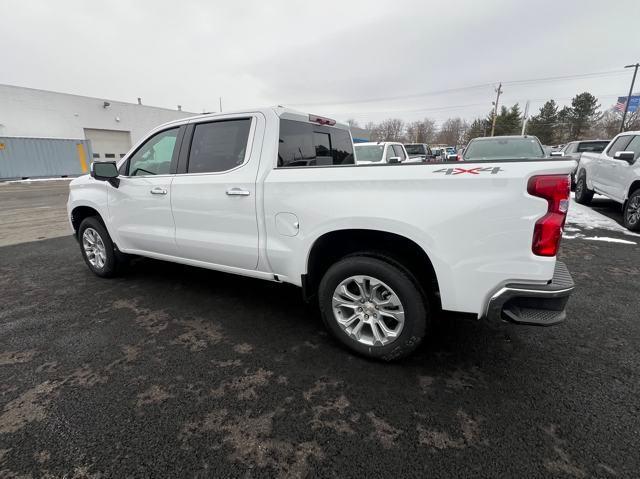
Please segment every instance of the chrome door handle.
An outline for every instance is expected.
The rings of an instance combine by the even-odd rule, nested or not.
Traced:
[[[161,187],[155,187],[149,191],[151,192],[149,193],[156,195],[165,195],[167,194],[167,190]]]
[[[250,192],[247,190],[242,189],[238,188],[231,188],[227,190],[226,189],[226,194],[230,196],[249,196]]]

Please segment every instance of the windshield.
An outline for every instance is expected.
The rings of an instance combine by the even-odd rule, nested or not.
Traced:
[[[583,142],[579,143],[577,148],[577,152],[590,152],[599,153],[603,151],[609,143],[609,141],[594,141],[590,142]]]
[[[468,146],[464,154],[464,161],[477,160],[512,159],[535,158],[544,158],[545,155],[536,138],[496,138],[492,139],[485,139],[471,142]]]
[[[356,145],[355,150],[356,160],[366,162],[379,162],[383,160],[384,145]]]
[[[405,148],[409,155],[422,155],[426,154],[424,145],[418,144],[408,144],[410,145],[405,145]]]

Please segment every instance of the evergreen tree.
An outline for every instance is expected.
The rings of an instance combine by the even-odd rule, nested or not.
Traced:
[[[471,124],[465,135],[465,140],[467,143],[472,139],[478,137],[487,136],[490,132],[490,123],[488,123],[486,119],[476,118]]]
[[[522,125],[522,120],[519,106],[516,102],[510,109],[503,105],[500,110],[499,114],[497,115],[494,136],[508,135],[516,135],[520,134]],[[492,121],[492,112],[487,119],[490,125]]]
[[[556,138],[556,130],[558,119],[558,109],[555,102],[552,98],[544,104],[540,109],[538,114],[532,117],[527,124],[526,133],[537,136],[544,145],[551,145],[555,144]]]
[[[598,111],[600,107],[597,98],[588,92],[584,92],[575,96],[572,100],[571,112],[570,119],[572,139],[579,140],[584,138],[590,128],[599,120],[601,116]]]

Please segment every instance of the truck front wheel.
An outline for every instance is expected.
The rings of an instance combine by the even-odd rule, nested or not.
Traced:
[[[78,229],[78,238],[82,255],[89,269],[95,274],[101,277],[111,277],[116,274],[118,265],[118,259],[115,252],[113,243],[106,229],[99,219],[95,217],[88,217],[83,220]]]
[[[640,231],[640,189],[636,189],[629,197],[625,205],[624,212],[624,223],[625,227],[632,231]]]
[[[324,323],[335,338],[352,350],[367,357],[389,361],[406,356],[415,350],[425,337],[428,321],[429,308],[424,294],[420,290],[416,281],[408,271],[393,262],[365,255],[354,255],[342,259],[330,267],[319,284],[319,302]]]

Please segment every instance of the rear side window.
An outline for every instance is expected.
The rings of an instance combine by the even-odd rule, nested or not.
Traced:
[[[278,161],[278,167],[315,166],[324,166],[354,164],[353,147],[348,131],[340,129],[292,120],[280,120],[280,127]]]
[[[632,139],[632,135],[627,135],[625,136],[618,137],[607,151],[606,156],[613,157],[616,152],[620,151],[624,151],[627,146]]]
[[[251,118],[196,124],[194,131],[189,156],[187,173],[202,173],[227,171],[243,164],[245,157],[251,123]]]

